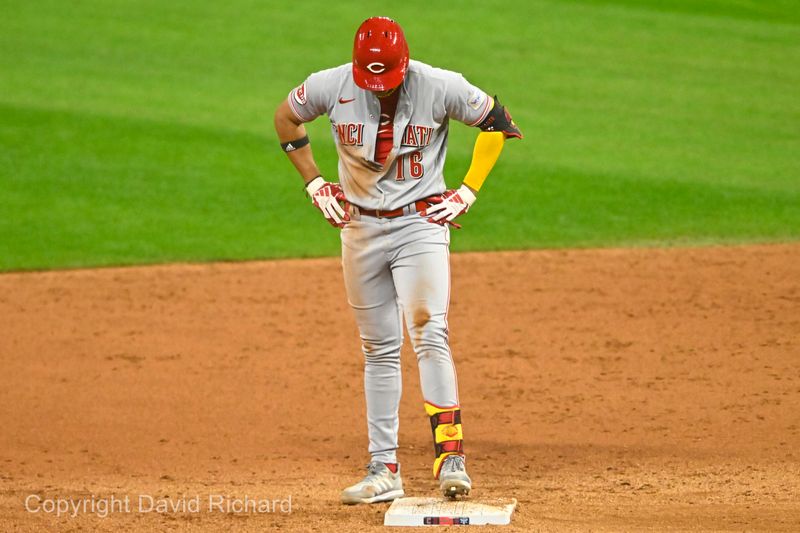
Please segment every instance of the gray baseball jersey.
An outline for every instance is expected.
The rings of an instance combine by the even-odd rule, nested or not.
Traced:
[[[348,200],[357,206],[368,209],[391,210],[445,191],[443,172],[447,146],[449,117],[471,126],[479,124],[489,112],[492,100],[485,92],[471,84],[460,74],[411,60],[401,91],[394,118],[393,147],[383,166],[375,161],[376,140],[381,110],[379,100],[372,92],[359,88],[353,81],[351,63],[311,74],[303,84],[291,91],[288,98],[289,106],[300,121],[308,122],[326,113],[329,118],[339,157],[339,181]]]

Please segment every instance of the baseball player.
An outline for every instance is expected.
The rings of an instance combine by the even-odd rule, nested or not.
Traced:
[[[432,471],[446,497],[466,496],[473,486],[465,466],[462,425],[456,374],[448,342],[447,316],[450,292],[449,227],[461,227],[454,220],[468,211],[509,137],[523,138],[508,112],[499,102],[458,74],[409,59],[409,49],[400,25],[387,17],[368,18],[356,31],[352,62],[312,74],[282,102],[275,113],[275,126],[282,148],[304,180],[307,194],[329,223],[341,230],[343,272],[347,296],[359,328],[365,362],[366,413],[371,459],[365,479],[341,492],[343,504],[385,502],[404,495],[397,455],[401,377],[400,354],[404,321],[417,357],[425,410],[432,424],[435,454]],[[450,118],[479,129],[470,168],[459,189],[447,191],[443,175]],[[327,114],[339,158],[337,184],[323,177],[313,157],[304,123]]]

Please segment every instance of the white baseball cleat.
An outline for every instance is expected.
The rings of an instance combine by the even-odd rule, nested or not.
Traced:
[[[467,496],[472,488],[471,480],[466,471],[464,456],[458,455],[450,455],[445,458],[442,464],[439,477],[440,483],[440,488],[444,496],[448,498],[455,498],[459,496]]]
[[[391,501],[404,496],[399,467],[397,473],[393,473],[383,462],[373,461],[367,465],[368,474],[362,481],[343,490],[341,494],[341,500],[343,504],[373,503]]]

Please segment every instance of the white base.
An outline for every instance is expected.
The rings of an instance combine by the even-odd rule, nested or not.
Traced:
[[[441,525],[508,525],[517,503],[516,499],[501,499],[478,501],[472,500],[454,501],[437,498],[429,498],[412,497],[396,499],[386,513],[384,519],[384,526],[418,526]]]

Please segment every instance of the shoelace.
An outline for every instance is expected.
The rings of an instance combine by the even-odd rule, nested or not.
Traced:
[[[444,470],[453,472],[465,470],[464,458],[458,455],[454,455],[449,457],[445,460]]]

